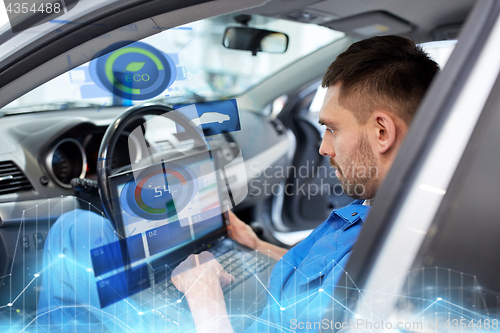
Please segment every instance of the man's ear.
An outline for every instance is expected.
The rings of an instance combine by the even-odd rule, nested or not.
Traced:
[[[394,146],[396,142],[397,132],[397,128],[395,122],[394,117],[391,113],[383,111],[375,111],[372,115],[371,120],[373,128],[373,132],[376,136],[376,140],[377,148],[380,154],[384,154]]]

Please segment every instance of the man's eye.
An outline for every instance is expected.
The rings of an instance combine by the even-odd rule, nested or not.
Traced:
[[[333,134],[334,130],[329,128],[326,128],[326,131],[331,132],[329,133]]]

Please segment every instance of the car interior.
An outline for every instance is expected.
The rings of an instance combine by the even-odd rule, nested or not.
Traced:
[[[13,32],[8,24],[0,28],[0,218],[0,319],[4,327],[27,329],[35,318],[40,284],[37,278],[42,267],[45,241],[52,225],[62,214],[78,209],[90,210],[104,216],[106,209],[99,192],[101,154],[111,143],[105,139],[110,125],[130,108],[155,105],[163,107],[235,99],[241,129],[206,135],[220,151],[220,160],[244,162],[243,172],[230,174],[233,192],[243,191],[237,203],[228,199],[224,202],[264,240],[286,248],[294,246],[327,218],[332,210],[346,205],[352,201],[343,191],[338,191],[339,182],[332,174],[328,158],[317,154],[324,130],[317,122],[324,91],[320,86],[322,76],[330,63],[354,41],[378,35],[399,35],[411,38],[417,43],[457,41],[464,55],[452,53],[453,67],[442,71],[423,104],[427,116],[419,116],[407,139],[405,156],[399,157],[381,190],[348,266],[349,278],[343,279],[338,297],[354,308],[359,296],[346,292],[359,291],[363,284],[377,289],[372,273],[379,269],[384,240],[389,240],[409,186],[415,182],[415,169],[424,163],[422,152],[430,137],[438,132],[438,124],[443,124],[445,111],[451,108],[446,99],[457,94],[451,80],[460,79],[460,65],[464,67],[477,42],[486,44],[479,27],[473,30],[474,21],[496,13],[486,2],[467,0],[416,1],[406,0],[287,0],[92,1],[81,1],[59,19],[44,23],[36,22],[21,31]],[[414,309],[428,306],[424,300],[439,297],[438,286],[447,292],[467,288],[467,302],[485,310],[498,307],[498,293],[496,252],[495,201],[498,196],[496,178],[483,178],[484,174],[493,174],[497,157],[487,153],[495,147],[496,104],[490,100],[490,110],[482,115],[467,145],[442,203],[436,200],[436,216],[431,218],[407,266],[414,273],[400,279],[410,301],[389,299],[400,316],[412,316]],[[114,94],[97,82],[99,59],[132,43],[145,43],[170,59],[176,72],[171,85],[156,95],[139,101]],[[286,34],[286,51],[230,44],[227,27],[243,34],[251,28]],[[122,171],[146,154],[139,143],[133,156],[130,151],[129,135],[147,119],[135,119],[115,138],[109,170]],[[179,136],[166,135],[154,141],[161,151],[180,143]],[[214,118],[202,120],[207,123],[224,123]],[[423,287],[435,282],[436,288],[429,291]],[[462,34],[466,21],[472,32]],[[445,267],[440,274],[428,267]],[[479,284],[485,291],[474,291]],[[460,302],[451,295],[447,300]],[[477,247],[478,241],[489,245]]]

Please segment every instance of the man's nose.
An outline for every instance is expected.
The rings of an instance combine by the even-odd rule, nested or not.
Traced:
[[[330,143],[323,137],[319,149],[319,153],[320,155],[333,157],[335,156],[335,152],[332,144]]]

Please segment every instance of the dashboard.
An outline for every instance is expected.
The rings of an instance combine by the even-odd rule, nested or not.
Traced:
[[[24,114],[2,118],[0,123],[1,139],[3,143],[0,147],[0,161],[11,161],[27,179],[32,187],[32,191],[17,191],[13,193],[0,194],[0,203],[46,198],[75,194],[70,184],[71,178],[81,178],[85,177],[95,179],[96,173],[97,158],[100,142],[108,126],[116,116],[123,112],[124,108],[114,108],[97,112],[93,110],[74,110]],[[117,154],[124,155],[114,161],[115,165],[123,165],[127,163],[127,155],[117,150]]]

